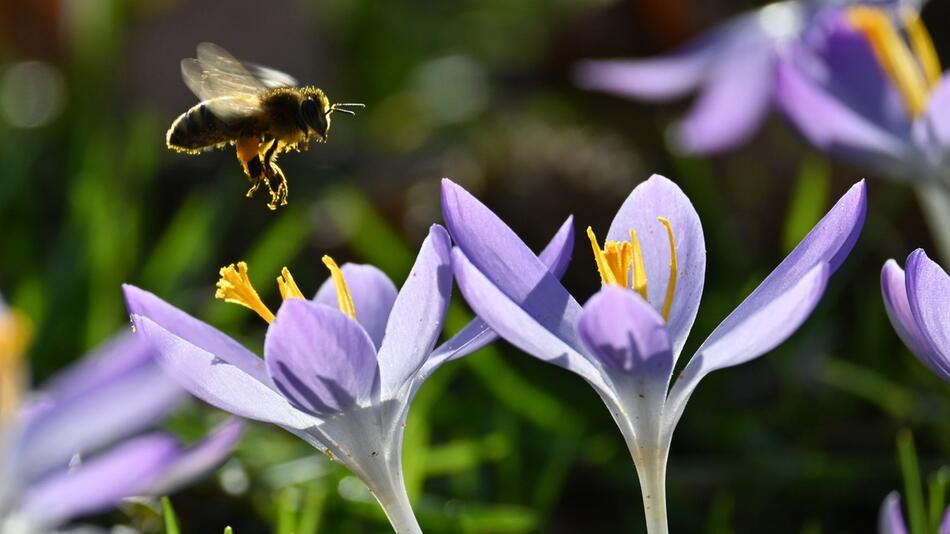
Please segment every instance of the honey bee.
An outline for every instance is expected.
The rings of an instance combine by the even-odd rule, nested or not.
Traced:
[[[246,197],[252,197],[262,183],[267,186],[271,197],[268,207],[272,210],[287,203],[288,189],[286,177],[275,161],[279,154],[293,150],[307,150],[311,141],[326,143],[333,111],[355,115],[351,108],[364,106],[357,103],[331,103],[323,90],[312,86],[300,86],[294,78],[282,72],[267,67],[239,61],[221,47],[211,43],[200,43],[197,48],[197,58],[182,59],[181,68],[184,84],[202,101],[175,119],[165,136],[168,148],[178,152],[194,154],[235,144],[237,156],[251,184]]]

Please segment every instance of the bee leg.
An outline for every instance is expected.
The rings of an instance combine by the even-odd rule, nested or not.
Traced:
[[[267,181],[265,174],[264,166],[259,157],[255,157],[248,162],[244,162],[244,170],[252,184],[246,195],[248,198],[252,198],[255,193],[263,182]]]
[[[265,165],[269,172],[267,174],[278,181],[276,191],[271,187],[271,202],[268,207],[275,210],[278,205],[282,206],[287,205],[288,190],[286,177],[282,171],[276,163],[276,157],[278,150],[278,143],[274,142],[265,152],[263,158]],[[270,183],[268,180],[268,186],[270,187]]]

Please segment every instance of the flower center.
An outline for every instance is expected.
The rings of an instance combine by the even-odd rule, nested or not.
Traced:
[[[635,230],[629,230],[630,241],[606,241],[602,250],[592,229],[588,227],[587,234],[591,243],[597,268],[603,284],[617,286],[635,290],[643,299],[648,299],[647,276],[640,244]],[[675,237],[670,221],[664,217],[656,218],[665,228],[668,236],[670,253],[670,274],[662,311],[663,319],[668,321],[675,292],[678,270]]]
[[[20,312],[13,310],[0,311],[0,425],[8,420],[15,412],[19,404],[23,375],[23,357],[32,337],[32,326],[28,318]]]
[[[273,323],[275,316],[261,299],[249,278],[247,264],[243,261],[220,268],[220,277],[216,285],[215,298],[231,303],[241,305],[254,311],[268,323]],[[355,310],[350,292],[340,269],[332,258],[324,255],[323,262],[329,269],[336,288],[339,310],[353,319],[356,319]],[[287,300],[293,298],[305,298],[288,269],[284,267],[276,280],[282,299]]]
[[[916,117],[924,111],[931,91],[939,81],[941,74],[941,68],[931,36],[921,20],[918,12],[907,6],[900,8],[900,16],[904,29],[904,35],[896,28],[891,15],[885,10],[868,6],[858,6],[848,9],[848,21],[867,38],[881,67],[900,93],[904,100],[912,117]]]

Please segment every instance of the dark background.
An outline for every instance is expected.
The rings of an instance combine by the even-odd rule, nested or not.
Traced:
[[[665,147],[664,131],[689,103],[653,106],[577,90],[569,80],[573,63],[588,57],[646,56],[666,51],[755,2],[684,0],[283,1],[2,0],[0,9],[0,287],[9,302],[30,316],[37,331],[30,362],[37,383],[128,323],[119,284],[133,282],[226,330],[260,354],[265,326],[251,312],[212,299],[218,267],[244,258],[265,300],[276,305],[278,295],[269,282],[287,264],[305,292],[314,291],[327,274],[318,259],[326,252],[341,261],[374,262],[400,283],[429,224],[441,221],[437,179],[449,175],[481,198],[535,247],[541,245],[572,212],[580,231],[590,224],[602,234],[630,189],[654,172],[672,178],[688,193],[703,221],[708,251],[705,295],[683,361],[849,186],[866,175],[812,153],[780,118],[774,116],[750,144],[724,157],[678,158]],[[882,308],[878,276],[883,262],[924,246],[936,256],[911,188],[870,176],[866,230],[813,316],[791,340],[758,361],[709,375],[693,396],[674,439],[668,475],[669,522],[673,532],[870,532],[883,496],[903,485],[895,454],[895,435],[909,428],[916,439],[923,477],[938,470],[950,453],[950,388],[920,365],[895,337]],[[595,394],[576,376],[534,360],[502,343],[442,369],[422,389],[411,414],[404,459],[410,491],[426,532],[641,532],[644,522],[635,471],[616,428]],[[231,151],[188,156],[166,151],[163,134],[174,118],[196,101],[179,78],[179,59],[192,56],[199,41],[214,41],[241,58],[273,66],[325,89],[333,100],[367,103],[357,118],[336,115],[328,144],[280,159],[290,183],[290,205],[276,213],[266,210],[264,195],[245,200],[247,184]],[[280,429],[255,424],[221,472],[173,498],[184,532],[218,532],[229,523],[237,534],[272,532],[385,532],[385,518],[356,479]],[[599,283],[586,241],[578,240],[565,283],[583,302]],[[222,415],[195,402],[168,424],[189,440],[199,436]],[[950,55],[946,2],[934,2],[923,13],[943,57]],[[139,504],[98,521],[126,521],[159,532],[154,509]],[[467,316],[459,299],[449,325],[457,328]]]

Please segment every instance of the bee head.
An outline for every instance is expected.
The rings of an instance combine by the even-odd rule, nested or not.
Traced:
[[[330,114],[332,110],[325,98],[321,99],[313,96],[309,96],[303,100],[300,109],[301,116],[306,125],[317,133],[320,137],[321,141],[325,141],[330,127]]]

